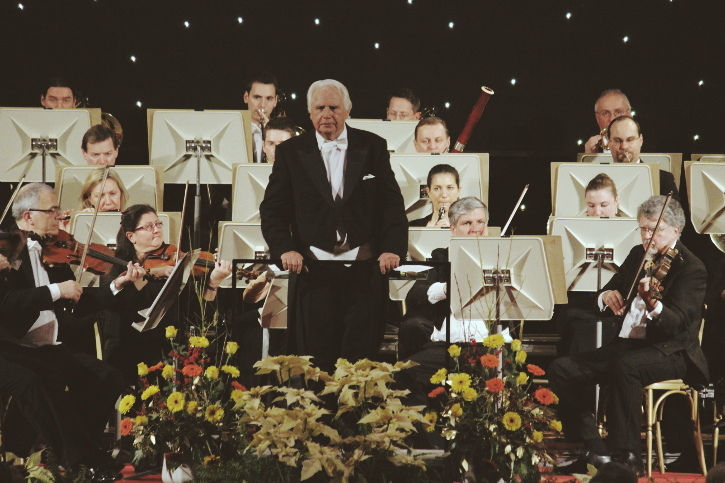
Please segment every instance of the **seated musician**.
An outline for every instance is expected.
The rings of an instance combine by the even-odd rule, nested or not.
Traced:
[[[93,126],[87,130],[82,139],[82,143],[81,148],[83,157],[89,166],[115,166],[116,161],[119,153],[119,141],[115,133],[109,128],[103,125],[99,124]]]
[[[445,228],[450,227],[448,212],[450,205],[459,199],[460,191],[460,179],[458,171],[453,167],[447,164],[440,164],[435,166],[429,171],[427,179],[426,193],[431,201],[432,207],[432,213],[426,217],[409,222],[409,226],[420,227],[440,227]]]
[[[276,77],[270,73],[266,72],[262,72],[255,75],[248,81],[243,98],[251,115],[253,140],[253,162],[258,163],[263,162],[263,151],[262,126],[268,122],[274,109],[279,101],[278,93],[279,87]]]
[[[553,389],[560,398],[559,414],[567,440],[584,442],[586,452],[567,468],[567,473],[586,473],[586,463],[599,466],[611,460],[613,455],[623,463],[642,473],[643,465],[640,456],[640,432],[642,388],[651,383],[671,379],[683,379],[691,383],[706,383],[708,370],[698,339],[707,276],[704,265],[679,240],[686,219],[679,202],[671,199],[657,228],[657,222],[664,205],[665,196],[653,196],[637,208],[642,244],[634,247],[619,270],[593,300],[601,313],[617,316],[614,322],[618,335],[614,340],[595,350],[557,359],[550,365],[548,374]],[[585,388],[607,380],[609,405],[607,409],[608,445],[601,440],[594,417],[587,405]],[[646,257],[655,265],[661,264],[667,256],[672,259],[670,269],[657,284],[646,272],[643,278],[638,272]],[[652,289],[653,284],[659,288],[661,298]],[[651,245],[645,256],[646,246],[651,239]]]
[[[101,287],[111,285],[117,292],[108,310],[114,315],[106,320],[106,340],[104,350],[104,359],[122,372],[127,383],[134,384],[137,379],[137,364],[143,362],[152,365],[158,362],[166,342],[165,327],[177,323],[168,316],[155,328],[142,333],[132,327],[132,323],[144,320],[137,312],[150,307],[173,269],[175,265],[168,265],[152,270],[153,278],[147,277],[134,284],[123,286],[118,285],[118,278],[124,269],[120,267],[114,267],[109,274],[102,278]],[[133,205],[123,212],[117,239],[116,257],[142,267],[149,255],[169,246],[163,242],[162,224],[153,208],[148,205]],[[215,300],[219,283],[231,273],[231,263],[219,260],[207,280],[204,295],[205,300]],[[148,271],[140,268],[145,276]]]
[[[265,127],[263,151],[267,162],[270,163],[274,163],[275,158],[276,148],[279,144],[297,135],[293,124],[287,117],[279,117],[270,119]]]
[[[421,115],[420,108],[420,98],[411,90],[406,88],[402,88],[397,90],[388,97],[388,105],[386,113],[386,120],[393,121],[397,121],[401,120],[410,121],[419,120]]]
[[[585,199],[587,206],[587,216],[596,217],[613,218],[622,214],[619,211],[619,199],[615,183],[606,173],[600,173],[589,182],[585,190]]]
[[[414,145],[418,153],[434,153],[439,154],[448,152],[450,145],[450,136],[445,121],[437,117],[428,117],[421,120],[415,128],[414,141]]]
[[[124,184],[117,172],[109,170],[107,178],[103,187],[103,192],[102,197],[100,192],[104,174],[104,169],[100,168],[91,172],[85,181],[81,191],[80,200],[81,205],[84,212],[93,212],[97,205],[99,212],[117,212],[125,210],[125,206],[128,199],[128,193]]]
[[[47,109],[66,108],[75,108],[76,104],[76,97],[74,91],[66,80],[60,77],[53,77],[44,85],[41,91],[40,101],[41,105]]]
[[[630,116],[624,115],[614,119],[610,124],[608,128],[610,149],[614,162],[618,162],[637,163],[641,162],[640,155],[643,142],[643,136],[639,124]],[[660,169],[659,171],[660,187],[660,195],[666,195],[673,192],[673,198],[679,201],[679,194],[675,182],[673,174]]]
[[[585,153],[596,153],[602,150],[609,152],[606,136],[602,135],[607,133],[607,129],[612,120],[618,117],[631,115],[631,105],[626,95],[620,89],[608,89],[601,94],[595,103],[595,118],[601,134],[590,137],[585,144]]]
[[[99,448],[99,440],[122,388],[122,377],[117,370],[92,356],[77,352],[57,340],[58,325],[71,314],[70,304],[74,304],[73,312],[79,315],[96,310],[113,297],[110,290],[88,293],[76,282],[68,265],[62,264],[47,265],[43,263],[42,244],[46,238],[58,234],[59,228],[58,200],[51,186],[31,182],[20,190],[13,204],[13,215],[19,228],[27,237],[13,266],[0,274],[0,391],[13,397],[12,414],[6,415],[3,436],[4,449],[25,457],[33,440],[24,439],[27,425],[42,436],[67,468],[76,468],[80,465],[92,467],[93,481],[114,481],[122,476],[109,468],[107,457]],[[136,280],[135,275],[130,269],[120,283]]]

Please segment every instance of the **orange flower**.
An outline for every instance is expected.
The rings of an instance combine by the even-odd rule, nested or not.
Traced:
[[[445,392],[445,389],[442,387],[437,387],[428,394],[428,397],[433,398],[434,398],[441,394]]]
[[[191,364],[186,366],[185,366],[182,371],[183,374],[189,377],[195,377],[200,376],[203,372],[203,368],[200,366],[195,364]]]
[[[160,362],[155,365],[148,368],[149,372],[150,372],[162,369],[166,365],[162,362]]]
[[[535,376],[541,376],[545,375],[545,371],[539,367],[535,365],[531,364],[527,364],[527,370],[532,374]]]
[[[549,405],[555,402],[555,396],[553,392],[546,388],[539,388],[534,392],[534,396],[536,400],[545,405]]]
[[[121,420],[120,426],[121,430],[121,434],[122,436],[126,436],[130,434],[132,429],[133,429],[134,423],[132,419],[130,418],[125,418]]]
[[[491,378],[486,383],[486,387],[489,392],[493,393],[497,393],[501,392],[504,388],[504,381],[499,378]]]
[[[236,381],[232,381],[231,384],[235,389],[241,390],[246,392],[247,390],[242,384]]]
[[[499,363],[499,360],[495,355],[491,354],[484,354],[480,359],[481,363],[484,367],[491,368],[497,368]]]

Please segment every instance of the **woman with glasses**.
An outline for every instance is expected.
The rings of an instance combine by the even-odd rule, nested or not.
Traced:
[[[141,362],[151,365],[158,363],[166,344],[165,327],[177,324],[168,314],[174,314],[172,310],[168,311],[167,315],[157,327],[142,333],[133,328],[132,323],[144,320],[137,312],[151,306],[174,267],[173,265],[154,270],[152,278],[122,288],[115,294],[115,304],[108,312],[106,318],[106,339],[104,351],[104,359],[122,371],[127,383],[132,384],[137,380],[137,364]],[[163,223],[159,219],[155,210],[150,205],[133,205],[123,212],[117,239],[116,257],[133,262],[142,266],[148,255],[164,246],[163,233]],[[216,299],[216,292],[222,280],[231,274],[231,263],[220,260],[206,280],[204,299],[210,301]],[[102,279],[102,286],[112,283],[124,269],[116,266],[109,274]],[[113,292],[119,287],[111,287]]]

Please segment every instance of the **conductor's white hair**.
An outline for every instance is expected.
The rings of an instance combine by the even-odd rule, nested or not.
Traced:
[[[308,112],[312,112],[313,107],[312,102],[313,95],[316,90],[327,87],[331,87],[337,89],[341,94],[343,98],[343,106],[345,110],[350,111],[352,107],[352,104],[348,90],[343,84],[338,81],[331,79],[326,79],[324,80],[320,80],[313,83],[308,90],[307,95]]]

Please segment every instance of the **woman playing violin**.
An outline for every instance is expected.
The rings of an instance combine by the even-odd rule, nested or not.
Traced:
[[[128,193],[124,184],[117,172],[110,169],[101,195],[101,186],[105,170],[101,168],[91,172],[85,182],[81,191],[80,200],[83,211],[90,212],[94,211],[95,206],[98,206],[100,212],[124,211],[128,198]]]

